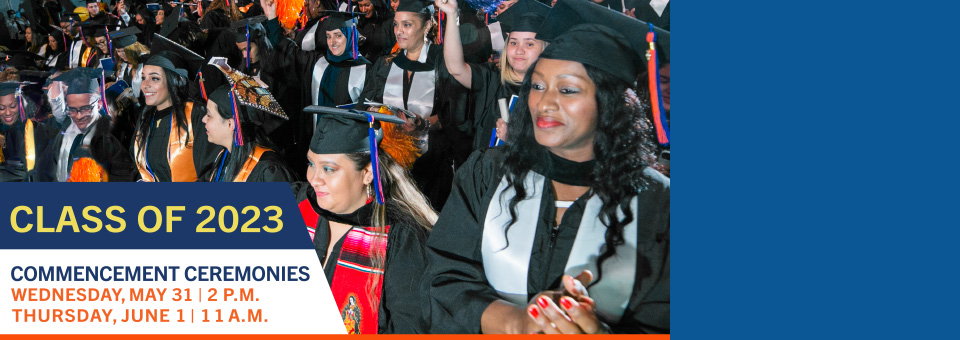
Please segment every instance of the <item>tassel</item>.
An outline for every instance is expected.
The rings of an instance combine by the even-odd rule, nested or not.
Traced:
[[[114,51],[112,47],[112,41],[109,36],[109,32],[110,32],[107,26],[105,26],[106,36],[106,37],[108,44],[108,52],[110,55],[111,61],[115,61],[114,55]]]
[[[23,94],[22,90],[23,84],[21,84],[18,88],[17,92],[18,106],[21,122],[26,122],[26,118],[25,111],[23,105]]]
[[[208,99],[206,91],[205,92],[204,79],[202,73],[202,71],[198,72],[200,86],[202,95],[204,100],[207,101]]]
[[[102,68],[101,71],[101,84],[100,88],[101,102],[103,106],[102,108],[103,112],[107,112],[108,108],[106,100],[105,87],[106,84],[105,79],[105,72]]]
[[[376,133],[374,127],[374,120],[372,115],[365,112],[364,114],[367,118],[369,125],[368,133],[369,137],[372,169],[374,178],[373,179],[374,190],[376,198],[378,204],[383,205],[384,203],[384,199],[380,179],[380,175],[378,157],[378,149],[376,141]]]
[[[237,88],[234,84],[230,92],[230,97],[233,111],[234,115],[235,129],[235,146],[243,146],[244,144],[240,123],[239,114],[236,103],[236,99],[233,91]]]
[[[649,49],[647,53],[648,65],[648,70],[649,90],[651,97],[651,105],[653,113],[654,124],[659,144],[664,145],[669,145],[669,131],[666,125],[666,116],[662,109],[663,106],[660,89],[658,60],[655,47],[656,35],[653,24],[649,24],[649,31],[645,37],[649,45]]]
[[[246,44],[247,42],[246,49],[246,62],[247,70],[249,73],[250,65],[250,36],[249,21],[247,21],[246,24]]]
[[[438,44],[443,44],[443,21],[445,17],[444,13],[442,12],[438,12]]]

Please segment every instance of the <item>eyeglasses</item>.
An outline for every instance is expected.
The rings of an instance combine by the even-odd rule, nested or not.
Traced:
[[[78,108],[74,107],[68,107],[67,109],[70,115],[71,114],[88,114],[93,110],[94,106],[92,105],[86,105]]]
[[[107,44],[107,42],[97,42],[96,44],[99,46],[106,46]]]

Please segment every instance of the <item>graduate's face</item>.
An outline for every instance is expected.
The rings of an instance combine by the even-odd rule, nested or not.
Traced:
[[[430,25],[425,23],[416,13],[402,11],[396,13],[394,23],[394,30],[399,48],[406,50],[416,49],[424,44],[424,37]]]
[[[25,39],[28,43],[32,41],[33,40],[32,29],[28,27],[25,30],[24,37],[25,35]]]
[[[115,49],[115,54],[124,62],[129,62],[127,58],[126,54],[123,49]]]
[[[393,11],[396,11],[399,5],[399,0],[390,0],[390,6]]]
[[[328,47],[331,53],[336,56],[339,56],[343,54],[345,50],[347,42],[347,39],[339,29],[330,31],[326,31],[326,39]]]
[[[19,104],[16,98],[15,94],[12,93],[4,96],[0,96],[0,117],[0,121],[5,125],[9,126],[14,124],[19,121]]]
[[[165,18],[165,11],[163,10],[158,10],[157,15],[156,13],[156,18],[155,22],[157,25],[161,25],[163,22]]]
[[[210,142],[224,147],[230,149],[233,143],[234,123],[232,119],[223,119],[218,112],[218,107],[214,101],[210,100],[207,103],[207,112],[202,121],[205,125],[207,133],[208,139]]]
[[[58,49],[58,41],[52,36],[48,36],[48,43],[51,49],[56,50]]]
[[[158,111],[170,106],[172,101],[167,86],[167,80],[162,68],[158,66],[148,65],[144,65],[142,72],[141,91],[144,95],[146,105],[151,106],[156,106]]]
[[[536,32],[513,32],[509,34],[505,54],[506,52],[507,61],[517,74],[522,78],[531,64],[536,61],[543,50],[543,42],[536,39]]]
[[[105,54],[109,54],[109,47],[107,43],[107,41],[105,37],[97,37],[95,38],[96,44],[101,51],[101,52]]]
[[[143,16],[142,16],[139,14],[137,14],[135,18],[137,23],[140,25],[144,25],[146,22],[146,21]]]
[[[344,154],[317,154],[309,150],[307,155],[308,161],[307,178],[316,193],[318,205],[325,210],[339,214],[351,213],[365,205],[368,198],[366,187],[372,183],[373,175],[369,164],[363,169],[357,170],[357,164]]]
[[[540,59],[531,77],[531,87],[528,102],[536,141],[558,156],[575,161],[584,161],[593,159],[593,146],[597,128],[598,116],[596,97],[596,87],[581,63],[570,61],[551,59]]]
[[[84,94],[70,94],[66,96],[67,109],[70,117],[74,125],[81,130],[85,129],[92,122],[92,114],[95,107],[91,102],[92,94],[86,93]]]
[[[372,17],[373,13],[373,7],[372,0],[362,0],[358,2],[359,11],[364,14],[365,17],[368,18]]]
[[[315,18],[320,16],[321,12],[323,9],[321,5],[321,0],[306,0],[304,3],[307,9],[308,13],[311,18]]]
[[[100,11],[100,9],[97,3],[87,3],[86,6],[88,13],[90,17],[97,15]]]
[[[258,62],[258,45],[252,42],[250,43],[245,41],[241,43],[236,43],[237,47],[241,52],[243,58],[247,58],[247,47],[249,43],[250,48],[250,62]]]

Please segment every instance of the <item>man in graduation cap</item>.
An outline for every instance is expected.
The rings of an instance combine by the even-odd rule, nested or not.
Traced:
[[[66,72],[53,79],[54,82],[60,82],[65,93],[66,106],[65,110],[68,117],[63,117],[63,112],[57,114],[62,126],[66,126],[65,130],[54,138],[43,158],[39,176],[40,181],[54,181],[58,182],[79,181],[81,177],[87,177],[98,174],[102,171],[107,176],[102,176],[101,181],[134,181],[137,174],[130,152],[111,133],[111,119],[106,113],[99,80],[103,77],[103,69],[78,68]],[[89,168],[75,167],[75,162],[82,158],[89,158],[85,162]]]
[[[56,127],[50,124],[37,122],[32,119],[38,107],[22,94],[21,88],[26,84],[18,82],[0,82],[0,137],[0,146],[2,146],[2,163],[0,163],[0,182],[37,181],[37,162],[47,149],[51,140],[58,131]]]

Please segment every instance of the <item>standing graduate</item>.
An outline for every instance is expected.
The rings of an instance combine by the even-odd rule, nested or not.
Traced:
[[[394,31],[400,51],[380,58],[368,72],[360,98],[390,105],[408,110],[416,115],[412,120],[417,129],[412,129],[412,135],[419,140],[423,155],[413,166],[412,175],[433,206],[439,210],[448,195],[453,177],[453,169],[461,164],[470,152],[471,129],[469,114],[466,109],[466,89],[457,83],[446,69],[441,47],[433,42],[437,30],[436,23],[426,1],[420,0],[401,0],[394,18]]]
[[[361,42],[359,46],[359,53],[369,60],[376,60],[385,55],[390,54],[393,47],[396,42],[395,36],[393,33],[393,14],[385,0],[359,0],[357,4],[358,11],[362,13],[357,24],[357,28],[361,37]]]
[[[236,94],[229,85],[222,85],[212,92],[207,103],[207,112],[203,120],[210,142],[224,147],[215,161],[215,167],[204,180],[212,182],[294,182],[297,178],[294,172],[288,167],[279,154],[273,151],[275,148],[263,128],[264,120],[286,118],[286,116],[241,104],[236,98]]]
[[[268,20],[265,24],[269,40],[276,48],[268,62],[274,66],[274,78],[285,79],[289,86],[299,86],[300,102],[306,105],[334,106],[352,103],[363,99],[359,96],[363,88],[367,70],[370,62],[358,53],[356,42],[357,35],[355,13],[323,12],[326,18],[317,29],[325,35],[325,48],[312,51],[305,51],[288,39],[280,39],[280,27],[276,12],[277,3],[273,0],[263,0],[262,6]],[[294,144],[289,150],[292,156],[306,152],[315,124],[315,116],[299,113],[291,115],[292,120]],[[301,166],[297,160],[291,163],[297,170]],[[286,71],[282,76],[275,73]]]
[[[139,177],[128,148],[115,138],[111,132],[111,119],[106,113],[99,80],[104,78],[103,69],[77,68],[61,74],[53,79],[51,86],[58,86],[62,83],[61,91],[65,91],[66,112],[70,118],[56,116],[63,114],[58,112],[53,113],[56,119],[65,121],[66,129],[54,138],[42,159],[39,174],[40,181],[73,182],[80,181],[127,182],[134,181]]]
[[[384,125],[404,122],[395,116],[309,106],[305,111],[321,113],[307,156],[310,165],[307,171],[309,186],[295,185],[302,209],[315,223],[308,228],[328,282],[349,334],[420,333],[425,331],[421,314],[422,297],[417,294],[421,275],[426,266],[423,246],[436,215],[397,159],[411,159],[415,149],[411,139],[399,131]]]
[[[198,180],[198,175],[208,172],[221,148],[209,142],[201,121],[205,115],[205,105],[192,101],[187,94],[188,73],[182,56],[169,50],[152,55],[143,66],[141,90],[144,96],[146,105],[138,122],[136,134],[131,148],[143,181],[154,182],[192,182]]]
[[[304,0],[303,11],[307,21],[301,24],[303,28],[295,35],[294,40],[301,49],[305,51],[326,50],[325,36],[322,30],[319,30],[320,22],[324,16],[322,14],[323,11],[333,11],[337,9],[334,1],[328,0]],[[265,7],[262,2],[260,7]]]
[[[536,39],[536,32],[550,8],[534,0],[521,0],[498,15],[507,42],[499,66],[488,63],[479,64],[465,63],[463,49],[460,43],[460,32],[455,20],[459,14],[456,0],[437,0],[435,4],[451,18],[446,24],[447,40],[444,46],[445,63],[451,75],[462,85],[470,90],[474,113],[473,118],[474,130],[473,149],[489,148],[492,135],[500,116],[508,116],[509,112],[502,112],[498,101],[504,99],[508,104],[511,97],[518,94],[519,87],[529,66],[537,60],[545,45],[543,41]]]
[[[544,21],[537,36],[550,42],[521,85],[521,105],[510,121],[506,147],[476,151],[458,173],[457,184],[427,243],[429,264],[423,281],[430,297],[428,317],[434,333],[670,333],[670,304],[669,179],[649,167],[654,160],[651,123],[644,117],[650,105],[641,102],[630,88],[645,63],[647,24],[583,0],[560,0]],[[635,32],[629,39],[617,32]]]
[[[37,106],[31,102],[29,98],[23,95],[21,89],[25,84],[18,82],[0,82],[0,138],[0,147],[2,147],[2,163],[0,163],[0,182],[36,181],[37,166],[36,162],[49,146],[51,140],[59,130],[54,124],[37,122],[31,119],[36,114]]]

